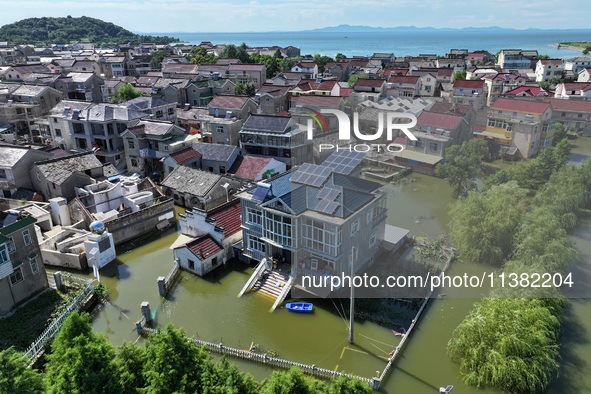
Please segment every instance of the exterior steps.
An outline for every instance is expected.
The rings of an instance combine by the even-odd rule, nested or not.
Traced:
[[[286,286],[289,279],[289,276],[285,273],[281,271],[277,270],[273,271],[268,268],[259,278],[252,288],[253,291],[260,291],[269,295],[275,298],[279,297],[285,287],[281,286],[277,287],[277,283],[282,283]]]

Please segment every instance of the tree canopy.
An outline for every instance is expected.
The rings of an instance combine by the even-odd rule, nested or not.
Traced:
[[[141,96],[143,94],[142,93],[134,89],[134,88],[131,84],[127,83],[126,83],[119,89],[118,96],[118,101],[120,102],[124,102]]]
[[[22,357],[21,353],[14,350],[14,348],[10,348],[0,352],[0,392],[4,393],[21,394],[40,394],[45,392],[45,385],[41,374],[36,370],[28,368],[27,359]]]
[[[163,43],[179,42],[178,38],[163,36],[154,36],[138,35],[112,23],[103,21],[99,19],[84,16],[76,18],[68,17],[54,17],[28,18],[0,27],[0,41],[9,41],[12,45],[25,44],[49,44],[54,43],[63,44],[75,42],[91,42],[99,45],[103,43],[108,44],[118,44],[148,42]]]
[[[454,145],[446,149],[445,156],[445,162],[437,166],[435,173],[436,175],[447,179],[449,183],[455,190],[456,195],[464,194],[475,186],[475,183],[471,180],[482,173],[480,165],[488,150],[488,142],[481,140],[474,139],[464,142],[460,145]]]

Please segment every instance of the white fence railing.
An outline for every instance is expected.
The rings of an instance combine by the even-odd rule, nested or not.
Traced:
[[[94,291],[94,282],[91,280],[87,280],[69,276],[70,277],[64,278],[66,282],[82,284],[83,282],[83,286],[76,297],[69,303],[59,316],[55,318],[39,337],[34,341],[24,353],[23,357],[27,358],[28,362],[31,363],[44,350],[46,345],[54,338],[59,331],[66,317],[68,317],[71,313],[80,309],[84,304],[88,298]]]

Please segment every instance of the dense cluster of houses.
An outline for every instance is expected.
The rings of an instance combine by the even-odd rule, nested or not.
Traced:
[[[321,65],[295,47],[248,48],[246,52],[295,58],[292,67],[269,77],[266,66],[220,57],[216,64],[190,64],[187,57],[196,46],[218,56],[226,46],[204,42],[199,45],[122,45],[100,48],[88,43],[43,47],[0,44],[0,281],[0,315],[47,286],[44,265],[82,269],[106,259],[114,246],[175,223],[174,205],[186,207],[186,213],[180,216],[181,235],[172,247],[182,267],[202,276],[231,257],[256,260],[278,254],[308,270],[345,269],[347,252],[355,242],[361,267],[372,262],[377,244],[385,239],[385,198],[377,192],[378,184],[356,178],[362,160],[357,152],[322,153],[317,146],[325,142],[339,146],[337,118],[326,115],[323,123],[311,121],[310,112],[333,108],[354,116],[363,132],[373,135],[380,127],[381,113],[412,113],[418,120],[412,131],[417,141],[396,134],[393,141],[406,149],[377,159],[430,174],[444,160],[446,149],[475,137],[492,142],[508,157],[530,158],[552,143],[554,124],[561,122],[567,130],[591,136],[591,58],[548,59],[535,51],[508,49],[494,55],[486,51],[452,50],[444,56],[425,54],[397,58],[393,53],[377,53],[367,57],[344,58]],[[128,101],[116,100],[126,83],[143,95]],[[252,84],[256,90],[253,96],[236,95],[236,84]],[[161,63],[153,55],[157,50],[167,53]]]

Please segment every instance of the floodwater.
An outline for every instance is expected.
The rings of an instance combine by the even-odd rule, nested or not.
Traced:
[[[173,292],[165,301],[158,294],[156,278],[167,274],[172,266],[172,251],[167,248],[177,237],[174,231],[156,240],[118,256],[118,261],[101,274],[101,281],[109,289],[109,303],[97,313],[93,321],[94,330],[105,334],[115,345],[138,340],[134,322],[140,319],[140,303],[147,300],[156,312],[155,322],[162,326],[171,321],[176,327],[183,327],[188,334],[199,338],[237,348],[248,349],[253,343],[266,351],[275,351],[282,358],[369,377],[384,369],[388,353],[393,350],[399,341],[388,328],[367,322],[355,321],[355,345],[348,344],[347,312],[338,299],[315,302],[315,309],[313,314],[295,314],[281,308],[270,314],[271,299],[256,293],[236,298],[253,269],[241,264],[230,265],[202,278],[183,272]],[[491,389],[480,390],[463,385],[458,367],[447,358],[445,348],[452,333],[482,294],[474,293],[474,299],[454,299],[451,289],[447,298],[432,300],[408,342],[399,360],[380,391],[386,393],[402,392],[417,393],[437,392],[440,386],[455,385],[454,391],[466,393],[498,393]],[[447,231],[449,204],[453,201],[451,188],[443,180],[414,173],[398,185],[384,185],[383,190],[388,194],[389,224],[410,229],[412,235],[436,236]],[[555,393],[591,391],[591,377],[589,366],[591,362],[591,300],[573,300],[566,309],[565,323],[561,342],[562,364],[559,378],[553,383],[549,392]],[[572,236],[580,253],[576,266],[581,275],[591,272],[591,219],[585,218]],[[591,137],[574,140],[573,161],[578,162],[591,155]],[[258,380],[268,377],[272,369],[256,364],[230,359],[244,371],[251,372]],[[459,262],[451,266],[449,274],[477,274],[492,268]]]

